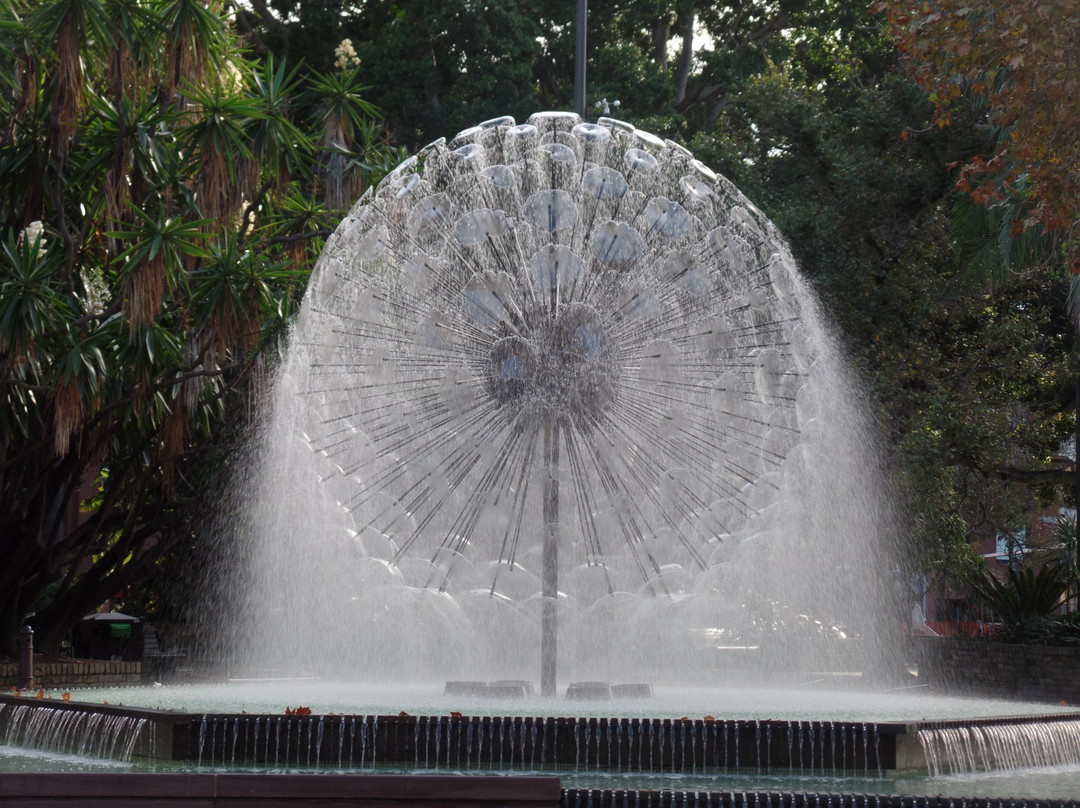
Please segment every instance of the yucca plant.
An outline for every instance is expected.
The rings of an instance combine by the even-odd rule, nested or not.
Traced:
[[[224,471],[225,442],[237,434],[292,317],[318,246],[337,221],[316,201],[329,134],[344,155],[375,110],[362,99],[359,73],[329,77],[279,62],[247,62],[223,3],[193,0],[0,0],[0,558],[0,655],[13,655],[21,615],[36,610],[35,643],[47,649],[66,635],[69,625],[110,597],[153,578],[165,553],[177,552],[193,531],[179,526]]]
[[[353,151],[355,137],[368,118],[378,114],[373,105],[363,99],[362,93],[370,88],[362,83],[360,67],[335,72],[314,74],[309,89],[318,100],[317,119],[322,129],[319,145],[322,151],[323,170],[325,175],[324,198],[327,206],[333,209],[341,209],[347,206],[355,190],[347,181],[347,170]]]
[[[995,613],[1005,626],[1017,626],[1031,619],[1049,616],[1061,605],[1068,590],[1069,578],[1067,569],[1055,561],[1036,568],[1029,566],[1018,571],[1010,567],[1005,580],[1000,579],[984,567],[971,582],[971,588],[980,602]]]

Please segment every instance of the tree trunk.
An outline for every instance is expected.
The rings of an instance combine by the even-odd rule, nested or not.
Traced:
[[[0,657],[16,657],[18,631],[24,615],[29,611],[41,588],[41,583],[31,589],[28,585],[35,570],[41,566],[43,557],[40,546],[24,523],[13,525],[9,523],[2,547],[4,552],[4,570],[0,577]]]
[[[677,105],[685,99],[688,81],[692,66],[694,53],[693,48],[693,40],[696,15],[693,9],[689,9],[680,15],[678,23],[679,32],[682,37],[682,44],[675,78],[676,88],[675,104]]]
[[[17,658],[17,637],[20,626],[20,618],[17,593],[12,593],[0,602],[0,658],[8,658],[13,659]]]
[[[670,25],[667,20],[659,20],[654,27],[653,48],[653,59],[660,68],[667,69],[668,48],[668,44],[670,36]]]

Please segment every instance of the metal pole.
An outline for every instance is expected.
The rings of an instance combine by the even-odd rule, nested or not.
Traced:
[[[558,570],[559,494],[558,472],[559,460],[559,432],[557,423],[548,420],[544,428],[544,448],[545,478],[543,496],[544,539],[543,552],[541,650],[541,695],[550,697],[556,694]]]
[[[576,7],[575,36],[575,77],[574,84],[575,112],[584,119],[586,102],[585,93],[586,44],[587,24],[587,0],[577,0]]]
[[[17,687],[24,690],[30,690],[34,689],[33,636],[33,630],[27,621],[32,614],[25,618],[17,639],[18,653]]]

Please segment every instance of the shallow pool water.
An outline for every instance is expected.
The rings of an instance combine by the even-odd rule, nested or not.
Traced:
[[[287,708],[308,707],[314,714],[395,715],[402,711],[415,715],[446,715],[452,711],[477,716],[561,715],[609,717],[700,718],[710,714],[718,719],[757,719],[912,723],[937,720],[1054,714],[1080,711],[1076,708],[1042,703],[932,696],[917,690],[878,692],[858,689],[681,687],[655,686],[653,698],[598,701],[569,701],[563,698],[532,698],[500,700],[461,696],[444,696],[442,683],[410,686],[317,680],[248,680],[213,684],[87,689],[72,691],[71,700],[197,713],[283,714]]]

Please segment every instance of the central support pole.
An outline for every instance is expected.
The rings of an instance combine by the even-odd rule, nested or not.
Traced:
[[[575,38],[575,76],[574,81],[575,103],[575,112],[584,119],[586,103],[585,93],[587,17],[587,0],[577,0],[576,5]]]
[[[559,428],[557,422],[552,419],[546,421],[544,427],[544,468],[543,511],[544,531],[542,587],[541,664],[541,696],[554,696],[556,692],[558,573],[559,495],[558,471],[559,467]]]

